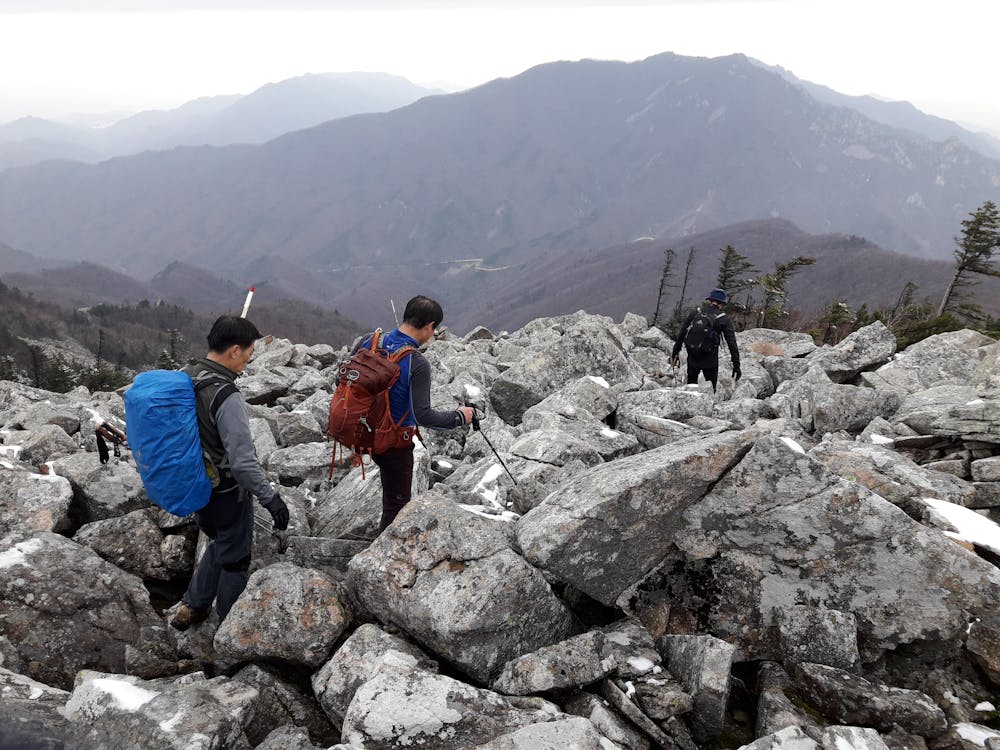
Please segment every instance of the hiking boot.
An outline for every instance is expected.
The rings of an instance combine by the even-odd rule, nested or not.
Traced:
[[[192,607],[185,603],[182,603],[170,621],[170,625],[179,631],[185,631],[191,626],[197,624],[206,620],[209,614],[208,610],[199,610]]]

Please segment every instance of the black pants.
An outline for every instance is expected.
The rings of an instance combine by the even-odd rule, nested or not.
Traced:
[[[380,479],[382,487],[382,513],[379,529],[379,534],[391,524],[401,510],[411,500],[413,465],[414,467],[413,448],[412,444],[406,447],[392,449],[384,453],[373,456],[374,461],[380,470]]]
[[[220,621],[224,619],[248,583],[253,540],[253,500],[237,486],[222,494],[214,491],[209,502],[196,516],[198,527],[209,537],[210,541],[197,565],[183,600],[188,605],[199,610],[207,610],[215,600]]]
[[[693,360],[689,357],[687,364],[687,384],[697,384],[699,373],[703,373],[706,380],[712,383],[713,391],[716,390],[718,378],[718,360],[712,361],[703,361]]]

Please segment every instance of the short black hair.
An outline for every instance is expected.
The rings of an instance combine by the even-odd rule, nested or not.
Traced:
[[[416,328],[422,328],[429,323],[434,323],[436,328],[443,321],[443,309],[438,302],[423,295],[419,295],[409,300],[404,311],[404,322]]]
[[[218,353],[224,352],[232,346],[237,345],[243,348],[250,346],[253,342],[262,337],[255,325],[248,320],[234,315],[223,315],[218,318],[213,325],[207,337],[209,350]]]

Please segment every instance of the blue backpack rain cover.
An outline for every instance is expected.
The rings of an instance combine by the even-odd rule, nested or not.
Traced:
[[[154,370],[139,374],[124,395],[127,439],[149,499],[157,505],[177,516],[186,516],[204,507],[209,500],[212,488],[205,466],[197,419],[195,390],[190,375],[180,371]]]

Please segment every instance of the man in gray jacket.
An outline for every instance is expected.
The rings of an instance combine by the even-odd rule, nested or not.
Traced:
[[[290,515],[286,505],[271,485],[257,459],[245,405],[234,382],[253,354],[255,341],[261,337],[256,327],[246,319],[229,315],[217,319],[208,335],[209,352],[206,357],[185,368],[196,384],[198,421],[202,445],[214,489],[208,504],[196,514],[197,524],[210,540],[198,564],[178,610],[169,624],[181,631],[207,618],[214,598],[220,621],[224,619],[246,586],[251,558],[253,535],[253,496],[271,513],[275,530],[286,530]]]

